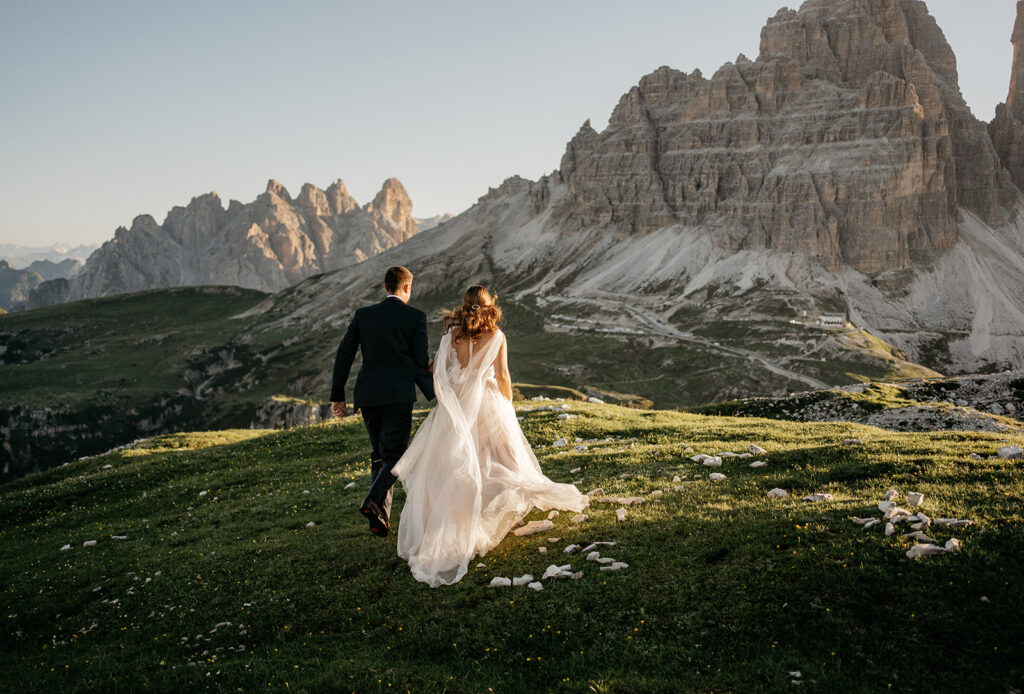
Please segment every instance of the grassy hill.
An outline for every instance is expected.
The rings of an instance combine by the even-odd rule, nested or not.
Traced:
[[[0,429],[9,432],[8,446],[0,447],[0,482],[109,449],[140,437],[185,430],[248,427],[262,404],[275,395],[319,402],[327,398],[333,355],[350,316],[347,310],[303,328],[280,318],[308,299],[306,284],[272,295],[230,287],[184,287],[81,301],[0,317]],[[768,369],[748,357],[751,350],[828,383],[848,383],[876,376],[919,372],[873,345],[870,351],[837,342],[842,336],[782,321],[704,321],[700,315],[690,316],[707,334],[693,341],[673,340],[651,333],[611,334],[588,306],[562,307],[580,319],[553,330],[552,310],[530,302],[501,299],[506,312],[505,328],[512,342],[511,367],[517,381],[622,394],[620,399],[664,408],[699,405],[724,398],[805,390],[809,385]],[[451,293],[420,293],[414,302],[430,316],[431,346],[436,348],[441,329],[437,311],[453,301]],[[355,305],[379,300],[377,294],[351,298]]]
[[[991,457],[1000,445],[1024,443],[1019,435],[961,432],[898,433],[845,423],[806,423],[638,410],[572,402],[579,418],[559,421],[553,411],[523,413],[523,425],[549,477],[614,494],[647,497],[619,524],[613,504],[594,503],[579,526],[563,513],[550,534],[507,538],[457,585],[433,590],[413,580],[395,551],[395,540],[372,538],[356,509],[368,485],[368,451],[359,419],[275,433],[243,430],[169,435],[0,486],[0,542],[6,551],[0,574],[6,619],[0,656],[6,687],[22,691],[571,692],[783,691],[1010,691],[1024,686],[1024,555],[1022,462]],[[937,527],[926,531],[940,543],[954,536],[964,543],[960,553],[907,560],[907,539],[853,524],[849,516],[880,516],[877,503],[888,488],[925,493],[922,509],[931,517],[971,518],[976,524],[954,531]],[[543,590],[486,587],[492,576],[540,575],[551,564],[571,563],[580,580],[545,581]],[[567,543],[618,542],[601,553],[629,563],[621,572],[604,572],[578,554],[562,554]],[[689,456],[743,450],[752,442],[765,447],[768,466],[751,470],[744,459],[726,458],[721,468],[704,468]],[[549,445],[562,437],[604,440],[583,451]],[[799,500],[811,492],[829,492],[835,500],[814,503]],[[766,498],[773,486],[789,490],[788,499]],[[728,475],[721,483],[708,480],[710,469]]]

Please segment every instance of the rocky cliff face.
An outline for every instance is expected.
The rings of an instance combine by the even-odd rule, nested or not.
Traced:
[[[27,269],[13,269],[6,260],[0,260],[0,308],[9,310],[28,299],[33,289],[43,282],[43,278],[35,271]]]
[[[323,190],[306,183],[295,200],[279,182],[270,180],[264,193],[248,205],[232,200],[226,209],[215,192],[196,197],[186,206],[172,208],[161,225],[148,215],[137,216],[130,228],[118,228],[114,238],[95,252],[71,282],[65,299],[71,300],[137,291],[151,288],[209,284],[232,285],[272,292],[292,285],[306,277],[360,262],[417,234],[410,198],[398,179],[389,179],[372,202],[361,208],[340,180]]]
[[[757,61],[740,56],[709,78],[664,67],[647,76],[621,98],[606,129],[598,135],[587,122],[568,146],[560,168],[570,193],[557,213],[581,226],[610,225],[625,234],[646,234],[671,224],[717,228],[715,244],[730,250],[770,249],[805,253],[832,271],[846,266],[871,274],[898,271],[932,261],[956,243],[960,207],[972,211],[989,225],[1003,224],[1013,215],[1017,194],[1000,164],[984,124],[973,118],[959,92],[955,56],[923,3],[913,0],[809,0],[798,11],[782,9],[763,28]]]
[[[1014,48],[1014,54],[1009,91],[1006,103],[997,106],[995,118],[989,126],[990,135],[1002,163],[1009,173],[1015,185],[1024,191],[1024,0],[1019,0],[1017,4],[1017,17],[1011,38]]]

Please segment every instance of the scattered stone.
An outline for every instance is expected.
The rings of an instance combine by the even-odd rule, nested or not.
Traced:
[[[887,522],[885,526],[885,536],[889,536],[895,533],[895,527],[892,522]]]
[[[722,457],[736,457],[740,454],[730,451],[724,451],[722,452],[717,453],[717,456]]]
[[[663,495],[665,493],[661,490],[653,490],[648,494],[648,498],[649,497],[655,498]]]
[[[513,586],[521,586],[526,585],[533,582],[533,576],[529,574],[525,574],[519,577],[513,578],[512,583]]]
[[[924,556],[936,554],[945,554],[948,550],[933,544],[915,544],[906,552],[906,556],[911,559],[915,559]]]
[[[600,553],[597,551],[592,551],[587,554],[586,559],[588,561],[597,561],[600,557]]]
[[[690,459],[695,462],[699,463],[703,463],[705,459],[711,457],[704,454],[698,454],[691,457]]]
[[[563,549],[563,553],[568,554],[572,554],[580,550],[580,545],[576,544],[570,544]]]
[[[737,457],[743,459],[749,458],[752,457],[751,453],[747,452],[742,452],[744,453],[740,453]]]
[[[478,563],[476,566],[476,568],[486,568],[486,564],[484,563]]]
[[[573,572],[570,576],[570,578],[574,580],[578,580],[582,578],[583,577],[583,573],[584,572],[581,571],[577,572]]]
[[[303,490],[302,494],[304,495],[308,495],[310,494],[310,490]]]
[[[917,523],[912,523],[910,527],[914,530],[922,530],[928,527],[930,523],[924,522],[915,522]]]
[[[605,404],[605,401],[601,399],[596,397],[592,396],[588,397],[588,402],[595,404]]]
[[[1007,459],[1020,459],[1024,458],[1024,449],[1017,446],[1008,446],[999,448],[997,453],[1000,458]]]
[[[932,521],[934,525],[952,527],[965,527],[973,524],[973,521],[964,519],[946,518],[939,518]]]
[[[597,542],[594,542],[590,544],[581,551],[585,552],[589,552],[600,546],[615,546],[617,543],[613,541],[601,541]]]
[[[864,525],[871,521],[876,519],[870,517],[862,518],[854,516],[850,519],[855,523],[859,525]]]
[[[559,537],[550,537],[546,539],[548,542],[553,544],[559,542],[563,539]]]
[[[566,446],[568,442],[567,442],[565,438],[559,438],[552,443],[552,447],[562,447]]]
[[[98,543],[97,542],[96,540],[89,540],[83,542],[83,547],[89,547],[94,546]]]
[[[784,498],[788,496],[788,492],[780,488],[774,488],[767,493],[768,498]]]
[[[315,522],[311,521],[309,521],[306,525],[307,528],[311,528],[315,527]]]
[[[587,496],[595,496],[604,493],[604,489],[599,487],[592,490],[587,493]]]
[[[558,510],[553,510],[549,512],[548,517],[547,515],[548,520],[552,520],[558,517],[559,517],[560,513]]]
[[[622,505],[626,506],[644,503],[647,500],[642,497],[607,497],[596,500],[600,503],[609,503]]]
[[[585,514],[575,514],[571,520],[575,524],[580,524],[586,522],[589,518],[589,516]]]
[[[830,501],[834,500],[834,496],[830,494],[824,493],[813,493],[806,496],[802,500],[813,502],[824,501]]]
[[[69,544],[66,544],[59,549],[62,551],[70,550],[73,547]]]
[[[347,490],[355,487],[357,483],[354,481],[345,485],[343,489]]]
[[[984,457],[976,453],[972,452],[969,457],[974,460],[984,460]]]
[[[528,584],[527,587],[532,589],[535,591],[539,591],[543,590],[543,585],[539,581],[535,581]]]
[[[602,571],[617,571],[621,569],[627,568],[630,566],[624,562],[615,562],[608,565],[601,566],[600,569]]]
[[[508,587],[512,585],[511,579],[506,577],[499,577],[495,576],[497,577],[493,577],[489,584],[489,587]]]
[[[708,467],[715,466],[722,466],[722,458],[719,456],[707,456],[703,462],[703,465]]]
[[[610,557],[600,557],[594,560],[599,564],[607,564],[612,563],[616,560]]]
[[[886,500],[879,503],[878,505],[878,509],[883,512],[887,512],[890,509],[895,507],[897,505],[891,501]]]
[[[961,543],[958,539],[954,538],[950,538],[945,544],[944,549],[950,552],[960,552]]]
[[[576,419],[580,415],[564,413],[557,415],[557,420],[565,420]]]
[[[727,479],[726,475],[720,473],[714,472],[709,474],[709,479],[712,481],[723,481]]]
[[[541,546],[539,547],[538,548],[538,552],[543,554],[547,552],[547,547],[545,546]]]
[[[863,445],[863,443],[860,439],[854,438],[848,438],[840,440],[843,445]]]
[[[582,468],[581,467],[577,467],[572,469],[568,472],[571,474],[575,474],[581,472]]]
[[[567,564],[562,566],[552,565],[548,566],[542,578],[544,580],[551,578],[571,578],[572,574],[571,569],[571,565]]]
[[[127,540],[127,536],[125,535],[110,535],[111,539],[120,540]]]
[[[204,490],[199,493],[199,497],[203,497],[207,495],[208,494],[208,490]]]
[[[584,452],[588,450],[588,446],[581,444],[576,446],[575,445],[574,450],[582,452]]]
[[[674,476],[672,480],[673,483],[678,483],[682,482],[682,481],[681,477],[677,476]]]
[[[750,463],[749,466],[751,468],[759,468],[767,466],[767,462],[762,460],[757,460]]]
[[[554,523],[548,520],[542,520],[540,521],[532,521],[521,527],[514,530],[513,533],[517,536],[527,536],[550,530],[554,528]]]
[[[764,455],[768,452],[763,448],[755,444],[749,444],[748,449],[749,453],[753,455]]]
[[[868,522],[864,524],[863,528],[868,529],[882,522],[878,519],[872,518]]]
[[[918,521],[921,521],[926,523],[930,525],[931,524],[931,520],[926,514],[919,512],[916,517]]]
[[[924,498],[924,494],[919,492],[910,492],[907,497],[907,501],[908,505],[915,506],[919,505],[923,502]]]
[[[910,533],[904,534],[902,537],[910,539],[918,540],[922,542],[930,543],[934,543],[936,541],[934,539],[928,536],[923,532],[919,531],[915,531]]]
[[[893,506],[886,510],[883,516],[886,521],[896,516],[908,516],[912,515],[909,511],[897,506]]]
[[[625,508],[620,508],[616,510],[617,522],[624,522],[627,517],[627,512]]]
[[[110,469],[113,467],[112,464],[107,464],[103,466],[102,465],[102,469]]]
[[[898,491],[895,489],[889,489],[883,496],[883,500],[888,501],[894,501],[898,496]]]
[[[986,603],[990,603],[990,599],[986,596],[981,596],[979,600]]]

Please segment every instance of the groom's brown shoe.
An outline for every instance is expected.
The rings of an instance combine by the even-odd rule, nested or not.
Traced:
[[[388,520],[378,503],[368,496],[361,505],[360,512],[368,518],[371,532],[375,535],[381,537],[387,537],[390,528]]]

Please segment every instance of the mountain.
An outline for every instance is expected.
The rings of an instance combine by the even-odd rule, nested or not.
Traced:
[[[95,245],[81,245],[73,247],[63,244],[58,244],[42,247],[33,247],[14,244],[0,244],[0,258],[8,261],[12,268],[24,268],[34,262],[45,260],[58,263],[68,259],[85,260],[99,246]]]
[[[585,124],[568,144],[559,170],[535,182],[514,176],[458,217],[362,264],[313,279],[258,307],[273,324],[311,327],[326,319],[340,326],[361,298],[372,294],[386,265],[402,261],[416,273],[418,286],[447,294],[450,303],[469,282],[493,284],[506,298],[531,304],[545,316],[541,330],[547,333],[646,335],[650,344],[681,345],[702,337],[705,355],[719,354],[718,371],[778,385],[838,383],[818,362],[823,356],[841,368],[843,350],[820,352],[806,329],[790,327],[789,321],[832,311],[894,345],[902,357],[940,371],[963,372],[1024,366],[1024,198],[989,134],[989,126],[973,117],[960,94],[954,53],[923,3],[915,0],[808,0],[797,10],[781,9],[762,29],[760,55],[752,61],[741,56],[708,78],[663,67],[644,77],[622,97],[602,133]],[[1016,51],[1010,104],[1019,104],[1021,52]],[[707,357],[689,368],[714,369],[717,362]],[[727,365],[751,364],[742,374]],[[1020,19],[1013,37],[1020,46]]]
[[[0,308],[10,310],[16,305],[27,300],[32,290],[42,282],[43,278],[36,272],[32,270],[21,270],[13,268],[6,260],[0,260]]]
[[[432,217],[424,218],[414,218],[421,232],[435,227],[454,218],[454,215],[447,213],[443,213]]]
[[[69,278],[78,272],[85,265],[82,261],[75,258],[66,258],[59,262],[47,260],[42,260],[34,261],[24,269],[37,273],[44,281],[48,281],[60,278]]]
[[[339,179],[325,190],[305,183],[296,199],[279,183],[271,179],[262,195],[248,205],[232,200],[226,209],[215,192],[195,197],[186,207],[174,207],[160,225],[149,214],[136,217],[130,228],[119,227],[113,239],[103,244],[66,286],[43,286],[27,305],[40,306],[50,299],[63,301],[125,293],[161,287],[200,285],[232,285],[264,291],[278,291],[309,276],[357,263],[413,236],[419,229],[411,213],[413,205],[403,185],[395,178],[387,179],[373,201],[360,207]]]

